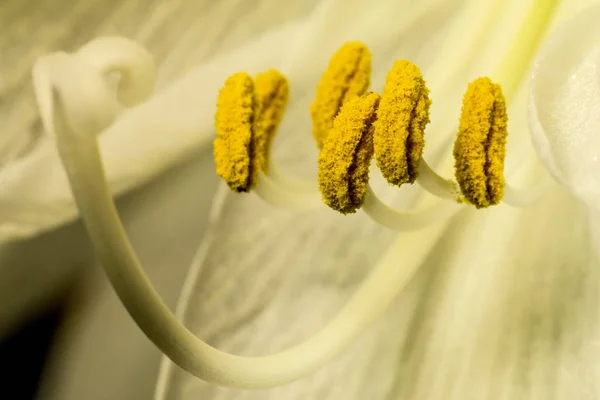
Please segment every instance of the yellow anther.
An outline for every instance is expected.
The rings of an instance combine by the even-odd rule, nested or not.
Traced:
[[[289,85],[287,79],[278,70],[270,70],[256,76],[255,85],[260,111],[255,130],[256,146],[256,155],[258,159],[259,166],[262,171],[268,172],[268,159],[270,152],[271,143],[277,128],[283,116],[289,95]]]
[[[424,145],[424,130],[429,121],[429,110],[431,103],[429,96],[429,91],[418,67],[409,61],[400,60],[395,62],[386,79],[386,83],[377,114],[374,136],[374,148],[377,165],[386,179],[391,184],[400,186],[405,183],[413,183],[419,175],[419,163],[422,156]]]
[[[464,97],[459,129],[453,151],[455,159],[456,179],[466,200],[478,208],[482,208],[497,204],[502,200],[505,184],[503,173],[504,165],[508,118],[505,100],[500,86],[494,83],[488,78],[480,78],[469,84]]]
[[[364,94],[369,87],[371,70],[371,53],[363,43],[357,42],[348,42],[343,45],[333,56],[317,87],[316,97],[310,109],[313,125],[313,135],[320,150],[323,146],[323,142],[333,126],[333,121],[343,104],[354,97]]]
[[[215,120],[217,138],[214,141],[214,155],[217,173],[228,185],[233,190],[239,192],[249,192],[257,183],[258,166],[255,154],[254,125],[258,115],[259,107],[252,78],[246,73],[241,72],[229,77],[226,81],[218,96]]]
[[[217,137],[214,142],[214,155],[217,174],[222,177],[231,189],[238,192],[248,192],[254,188],[258,181],[258,172],[267,170],[271,142],[284,112],[289,93],[289,86],[286,78],[276,70],[270,70],[264,73],[257,75],[255,83],[247,73],[242,72],[229,77],[221,90],[217,101],[216,124]]]
[[[369,168],[373,153],[373,125],[380,96],[376,93],[370,93],[361,97],[355,97],[344,105],[334,121],[332,130],[326,138],[318,158],[318,181],[323,200],[331,208],[343,214],[353,213],[362,206],[366,194],[369,177]]]

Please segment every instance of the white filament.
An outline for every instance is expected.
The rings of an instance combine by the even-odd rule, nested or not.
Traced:
[[[369,186],[367,190],[367,194],[362,209],[371,219],[383,226],[396,231],[410,231],[422,229],[430,225],[447,220],[464,208],[462,205],[442,200],[438,201],[435,205],[429,207],[424,210],[405,212],[396,210],[390,207],[378,198],[371,187]]]

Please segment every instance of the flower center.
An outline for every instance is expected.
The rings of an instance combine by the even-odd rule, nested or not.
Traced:
[[[343,214],[354,213],[364,205],[368,196],[376,196],[369,188],[369,170],[373,155],[384,178],[394,187],[418,182],[427,190],[443,199],[471,204],[480,209],[501,203],[505,190],[504,163],[508,119],[505,100],[500,86],[487,78],[479,78],[470,84],[464,96],[462,111],[454,148],[456,182],[442,178],[431,169],[423,158],[425,129],[429,122],[431,102],[427,85],[418,67],[408,60],[396,61],[387,76],[382,96],[375,93],[364,94],[370,80],[370,53],[364,44],[352,42],[344,44],[334,55],[317,88],[316,98],[311,107],[314,135],[320,148],[318,160],[318,181],[315,186],[327,206]],[[275,101],[258,100],[252,78],[243,72],[228,78],[217,100],[216,125],[217,137],[214,144],[217,172],[235,192],[248,192],[258,185],[263,196],[269,191],[285,192],[288,188],[282,186],[277,189],[268,175],[267,163],[270,142],[282,117],[288,92],[280,90],[281,84],[262,85],[261,96]],[[286,82],[284,76],[272,70],[270,82]],[[525,194],[512,190],[510,198],[523,198]],[[266,109],[272,117],[260,117],[266,113]],[[271,186],[260,185],[261,180]]]

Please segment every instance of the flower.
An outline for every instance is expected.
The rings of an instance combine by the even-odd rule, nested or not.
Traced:
[[[448,223],[437,223],[416,232],[402,234],[399,239],[364,216],[341,217],[324,208],[296,213],[277,210],[253,197],[234,197],[223,190],[217,201],[212,228],[184,287],[179,313],[191,330],[223,350],[252,355],[274,352],[301,340],[324,325],[364,279],[359,291],[370,295],[350,297],[358,312],[362,303],[367,311],[395,298],[389,288],[405,288],[385,314],[354,343],[334,344],[341,348],[349,345],[343,356],[302,381],[265,392],[251,392],[222,388],[193,378],[165,360],[156,398],[229,397],[403,398],[407,399],[486,398],[496,394],[505,398],[582,398],[597,393],[594,359],[597,329],[590,319],[594,314],[595,260],[589,246],[585,208],[561,188],[551,187],[537,206],[519,211],[503,206],[489,210],[465,209]],[[468,3],[446,27],[438,27],[452,52],[432,58],[439,50],[434,42],[422,42],[423,58],[432,60],[428,82],[434,102],[446,100],[448,106],[437,116],[433,112],[426,138],[435,144],[424,152],[435,160],[435,167],[448,170],[446,127],[456,124],[457,91],[451,86],[465,76],[465,83],[483,73],[493,75],[499,62],[499,81],[506,89],[512,125],[520,128],[526,126],[526,87],[521,82],[552,15],[556,24],[565,21],[582,4],[557,7],[553,1],[490,4]],[[152,299],[153,312],[144,306],[144,283],[138,294],[117,272],[121,257],[134,259],[126,247],[116,254],[109,248],[122,245],[102,236],[98,228],[111,211],[98,205],[98,211],[86,214],[86,221],[118,292],[149,336],[183,366],[199,374],[205,373],[179,349],[187,346],[188,336],[178,336],[175,347],[165,340],[169,328],[148,324],[160,310]],[[72,162],[84,162],[76,147],[85,151],[90,138],[84,138],[69,148],[66,136],[58,141],[80,204],[95,205],[94,195],[108,199],[107,192],[96,180],[100,175],[82,169],[92,179],[87,183],[77,178]],[[506,175],[520,185],[544,176],[523,134],[516,134],[510,136]],[[302,118],[293,113],[287,130],[285,118],[274,153],[295,156],[278,160],[291,170],[311,158],[311,150],[302,147],[303,137],[291,128],[301,126]],[[75,110],[69,100],[57,97],[56,121],[69,121],[60,128],[63,136],[85,131],[92,120],[68,118]],[[393,18],[391,10],[357,3],[352,26],[373,16]],[[206,376],[222,384],[245,368],[234,358],[227,369],[208,371]],[[398,53],[385,50],[393,44],[377,37],[377,29],[358,39],[382,46],[372,54],[395,59]],[[360,320],[348,313],[333,320],[350,330],[373,317],[367,312]],[[396,203],[409,207],[418,201],[419,189],[405,192]],[[465,36],[484,47],[486,38],[499,45],[489,54],[465,40]],[[386,266],[388,280],[367,272],[375,262]],[[328,347],[307,348],[306,359],[331,352]],[[497,17],[504,6],[510,25],[521,22],[513,32]],[[443,186],[425,169],[431,180],[421,186]],[[279,366],[283,371],[295,366],[293,362]],[[513,189],[511,202],[522,200]],[[398,192],[390,190],[385,196],[391,200]],[[307,21],[330,22],[321,16]],[[446,75],[430,73],[442,67]],[[289,73],[293,89],[296,75]],[[344,31],[336,26],[333,36]],[[249,371],[259,377],[263,371]],[[358,300],[368,300],[369,308]],[[477,49],[485,56],[479,60]]]

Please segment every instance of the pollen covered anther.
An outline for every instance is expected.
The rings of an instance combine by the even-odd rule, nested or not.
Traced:
[[[370,83],[371,67],[371,53],[363,43],[357,42],[347,42],[331,58],[328,67],[317,86],[316,97],[310,109],[313,127],[313,135],[320,150],[323,146],[324,141],[333,125],[333,121],[343,105],[350,99],[363,94],[367,91]]]
[[[284,113],[289,97],[289,84],[285,76],[273,69],[257,75],[255,81],[255,85],[260,111],[255,129],[256,143],[256,154],[261,171],[268,172],[269,158],[271,143]]]
[[[488,78],[480,78],[470,83],[464,97],[459,129],[454,145],[455,169],[457,181],[466,200],[479,208],[483,208],[497,204],[502,200],[505,184],[503,173],[504,165],[508,118],[505,100],[500,86],[494,83]]]
[[[395,62],[386,79],[386,83],[377,113],[377,119],[374,125],[374,148],[377,165],[388,182],[393,185],[399,186],[406,183],[414,183],[418,176],[420,160],[422,156],[424,145],[424,132],[426,125],[430,122],[429,111],[431,104],[429,97],[429,91],[418,67],[410,61],[400,60]]]
[[[256,76],[256,83],[248,74],[243,72],[235,74],[227,79],[218,96],[215,120],[216,132],[216,138],[214,142],[214,155],[217,173],[228,185],[231,189],[237,192],[250,192],[258,182],[258,175],[260,171],[267,171],[269,154],[271,142],[283,115],[289,94],[289,86],[286,78],[276,70],[270,70]]]
[[[333,122],[333,127],[325,140],[318,158],[318,181],[323,200],[329,207],[343,214],[353,213],[362,206],[367,192],[369,177],[369,168],[373,153],[373,124],[379,102],[379,95],[375,92],[359,97],[355,97],[345,104]]]
[[[216,133],[217,137],[214,141],[214,155],[217,174],[224,179],[230,188],[237,192],[248,192],[256,185],[258,172],[255,154],[255,122],[258,116],[259,106],[252,78],[247,73],[241,72],[228,78],[219,93],[215,118]]]

